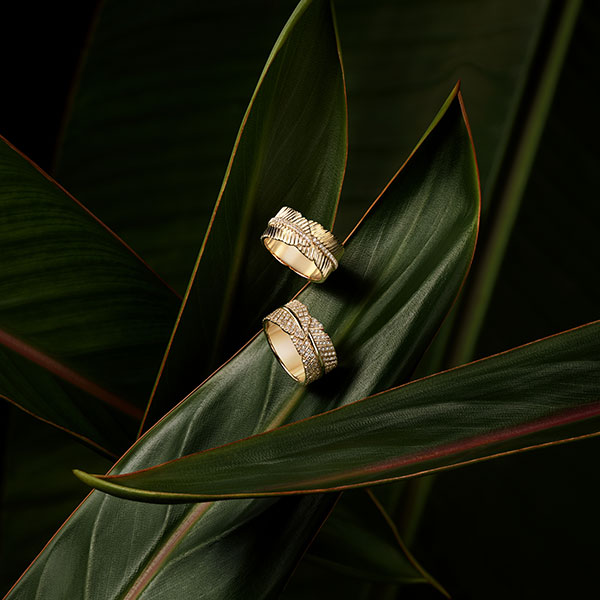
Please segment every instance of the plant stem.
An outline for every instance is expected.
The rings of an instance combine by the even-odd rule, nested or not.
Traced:
[[[505,179],[505,184],[496,201],[497,211],[487,243],[477,264],[470,289],[465,298],[460,326],[457,330],[457,339],[450,357],[450,364],[455,365],[464,364],[473,358],[477,341],[483,324],[498,277],[502,263],[545,126],[581,6],[581,0],[568,0],[564,5],[535,91],[525,121],[523,129]]]
[[[367,488],[366,492],[369,496],[388,525],[396,540],[400,548],[411,564],[423,577],[427,581],[445,597],[450,598],[449,594],[420,564],[412,554],[400,535],[398,530],[393,520],[379,501],[371,489]]]
[[[526,113],[525,122],[521,135],[516,144],[516,149],[509,163],[504,187],[498,191],[496,200],[497,212],[481,259],[474,264],[470,288],[466,289],[460,303],[448,317],[449,323],[442,329],[440,342],[435,347],[426,367],[431,372],[465,363],[474,357],[476,343],[479,337],[526,186],[548,116],[581,6],[581,0],[568,0],[564,5],[553,34],[529,108]],[[416,535],[429,493],[435,480],[434,475],[408,481],[406,500],[400,521],[400,527],[409,545]],[[456,332],[454,344],[448,344],[450,328]],[[492,179],[492,188],[496,188],[498,176],[496,167]],[[520,101],[524,101],[526,85],[518,96]],[[538,46],[542,45],[544,36],[540,34]],[[461,311],[457,316],[456,308]],[[450,357],[444,362],[444,356]]]
[[[406,488],[404,507],[398,525],[404,539],[408,545],[412,545],[417,533],[419,524],[426,505],[427,499],[435,481],[436,475],[430,475],[410,480],[410,485]]]

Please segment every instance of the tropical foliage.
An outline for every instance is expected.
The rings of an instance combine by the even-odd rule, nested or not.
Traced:
[[[433,552],[426,544],[452,532],[444,491],[462,473],[456,504],[473,496],[467,473],[491,473],[494,465],[546,464],[563,442],[586,439],[574,460],[583,465],[600,429],[600,322],[596,321],[599,290],[591,275],[597,262],[591,206],[569,210],[559,184],[547,189],[554,147],[564,154],[559,84],[580,57],[577,44],[599,21],[585,27],[579,2],[503,3],[502,12],[489,0],[474,12],[469,2],[416,4],[339,2],[337,18],[326,0],[236,7],[236,15],[194,2],[156,3],[141,15],[135,4],[106,0],[100,7],[67,112],[53,179],[6,141],[0,142],[1,263],[0,394],[12,405],[5,482],[3,551],[9,572],[26,567],[6,549],[29,537],[34,559],[6,598],[196,598],[331,597],[392,598],[415,589],[480,597],[494,571],[467,580],[442,545]],[[279,367],[259,329],[263,316],[296,295],[329,332],[341,362],[336,370],[311,386],[299,386]],[[267,221],[285,204],[347,236],[340,268],[322,285],[308,285],[271,258],[258,239]],[[557,274],[569,292],[558,316],[538,309],[539,289],[553,291]],[[520,234],[532,245],[525,255],[530,262],[551,243],[561,248],[560,260],[523,263],[518,257]],[[593,168],[583,147],[578,183],[582,199]],[[70,501],[84,500],[42,550],[48,527],[67,517]],[[458,77],[473,113],[478,162]],[[269,55],[264,37],[275,33],[292,11]],[[544,192],[545,210],[537,213],[523,198],[539,198]],[[86,498],[70,470],[94,489]],[[467,465],[434,481],[431,474]],[[518,301],[527,309],[498,314]],[[486,597],[506,596],[510,582]],[[557,446],[529,456],[524,450]],[[235,44],[223,47],[224,29]],[[436,538],[430,527],[444,521]],[[27,436],[40,429],[39,444]]]

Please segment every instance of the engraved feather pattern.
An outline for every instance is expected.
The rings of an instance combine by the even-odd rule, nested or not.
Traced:
[[[338,260],[343,253],[343,247],[332,233],[328,231],[318,223],[307,219],[299,212],[289,207],[284,206],[278,212],[268,223],[268,227],[261,237],[274,239],[295,247],[308,259],[312,261],[321,273],[323,281],[338,265]]]

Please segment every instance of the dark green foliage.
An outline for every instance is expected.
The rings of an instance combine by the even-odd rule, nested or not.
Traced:
[[[457,357],[481,356],[597,319],[598,284],[591,274],[599,260],[594,235],[595,138],[585,101],[598,12],[586,5],[573,35],[580,2],[425,1],[416,3],[339,1],[336,5],[349,99],[349,149],[347,170],[344,86],[332,13],[326,0],[302,0],[259,81],[261,65],[296,2],[152,3],[142,13],[135,1],[105,0],[99,7],[60,138],[55,171],[58,179],[183,295],[192,274],[172,343],[167,343],[181,300],[114,235],[8,145],[0,147],[1,327],[0,393],[28,412],[76,435],[72,440],[23,414],[10,418],[3,500],[2,585],[8,586],[84,494],[70,468],[100,473],[106,463],[80,453],[79,441],[116,455],[196,386],[258,330],[262,316],[301,289],[303,282],[272,259],[257,240],[268,218],[287,203],[329,226],[335,215],[342,179],[345,183],[335,233],[347,233],[409,154],[449,89],[461,78],[473,127],[483,187],[482,260],[465,287],[464,298],[476,301],[479,317],[459,303],[418,370],[436,371]],[[204,450],[208,451],[125,479],[87,480],[104,487],[118,484],[176,493],[251,495],[373,483],[369,468],[382,463],[384,476],[401,477],[597,433],[597,323],[359,402],[365,396],[407,382],[458,292],[472,255],[478,216],[478,183],[462,103],[455,89],[412,157],[348,241],[341,267],[325,285],[305,288],[300,296],[331,335],[340,356],[339,369],[307,389],[296,386],[276,363],[260,335],[125,453],[111,474],[134,471]],[[586,565],[592,548],[569,523],[576,510],[578,530],[593,532],[595,479],[574,473],[549,494],[543,481],[560,475],[564,459],[584,472],[597,443],[591,441],[481,464],[428,479],[412,479],[343,497],[287,588],[284,597],[422,598],[445,593],[428,571],[458,597],[534,597],[590,596],[592,579],[556,568],[569,547],[565,565]],[[340,496],[333,494],[162,506],[123,500],[94,491],[48,545],[9,597],[256,598],[276,596]],[[339,406],[340,410],[215,451],[216,447]],[[482,268],[490,251],[501,263],[505,253],[495,230],[509,243],[502,270]],[[502,215],[507,200],[521,212],[515,226]],[[517,172],[528,185],[510,188]],[[259,79],[246,120],[243,112]],[[144,425],[140,415],[153,399]]]

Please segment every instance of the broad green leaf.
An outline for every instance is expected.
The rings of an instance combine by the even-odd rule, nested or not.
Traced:
[[[330,229],[336,211],[345,167],[347,148],[345,90],[334,21],[329,2],[303,0],[288,21],[272,51],[242,122],[207,234],[201,249],[154,391],[146,424],[150,425],[190,392],[259,327],[262,317],[285,301],[300,288],[304,280],[275,260],[265,249],[260,239],[269,219],[284,205],[290,206]]]
[[[408,163],[401,169],[350,237],[339,269],[322,286],[311,285],[298,296],[329,331],[338,351],[341,366],[321,381],[306,387],[296,385],[277,364],[262,334],[252,339],[249,344],[143,436],[113,469],[114,474],[133,471],[233,440],[352,401],[406,380],[448,309],[463,281],[473,253],[478,221],[479,191],[473,150],[460,99],[455,88]],[[8,596],[43,594],[45,598],[81,596],[86,586],[101,591],[100,598],[128,597],[155,597],[161,593],[189,597],[247,598],[251,588],[253,597],[260,598],[277,591],[331,507],[331,496],[287,500],[247,501],[179,506],[152,505],[128,502],[94,491],[58,532]],[[60,564],[60,586],[55,572]]]
[[[96,447],[113,454],[122,452],[134,436],[180,300],[127,246],[63,189],[4,141],[0,141],[0,396],[40,419],[67,431]]]
[[[298,423],[224,446],[192,455],[135,473],[101,477],[76,472],[84,481],[106,492],[126,498],[151,502],[185,502],[340,490],[379,483],[454,466],[508,452],[570,438],[569,424],[597,433],[600,414],[600,321],[500,355],[423,379]]]
[[[3,440],[4,454],[0,495],[0,560],[0,597],[4,596],[16,579],[35,557],[46,542],[73,510],[83,501],[89,490],[80,482],[74,482],[72,475],[72,466],[83,461],[92,469],[104,471],[112,464],[91,449],[83,447],[79,441],[46,424],[31,418],[16,408],[7,405],[0,415],[5,435]]]
[[[129,0],[103,0],[100,4],[74,88],[58,149],[55,176],[141,255],[173,288],[184,293],[206,230],[241,118],[274,41],[297,1],[285,0],[274,3],[269,0],[206,2],[184,0],[146,4],[141,11],[139,3]]]

